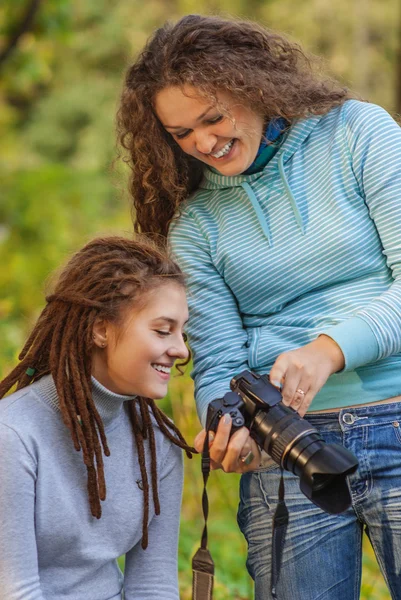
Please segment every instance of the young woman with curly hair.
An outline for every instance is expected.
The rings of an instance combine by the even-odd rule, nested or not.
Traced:
[[[189,279],[189,340],[193,353],[197,408],[204,426],[208,403],[228,391],[231,377],[246,369],[270,374],[270,379],[281,391],[285,402],[319,429],[327,442],[342,443],[359,458],[359,470],[348,478],[353,506],[340,516],[327,515],[301,494],[296,476],[286,472],[285,487],[290,516],[277,595],[280,600],[350,599],[359,598],[362,530],[368,533],[393,598],[401,598],[401,536],[399,526],[401,493],[401,129],[382,108],[356,99],[344,87],[318,74],[314,63],[298,46],[252,22],[191,15],[157,30],[126,75],[118,117],[119,138],[132,171],[130,185],[137,230],[168,236],[176,258]],[[229,439],[230,417],[221,422],[210,450],[214,467],[242,473],[238,522],[248,542],[248,570],[255,581],[256,600],[270,599],[272,517],[276,508],[280,469],[260,452],[244,427]],[[204,431],[196,438],[197,449],[202,449]]]
[[[172,366],[177,359],[189,359],[182,329],[187,318],[184,277],[178,266],[159,248],[151,242],[111,237],[95,239],[73,256],[64,269],[20,355],[20,363],[0,384],[0,399],[16,386],[17,391],[0,401],[0,444],[2,465],[0,471],[0,597],[9,600],[79,599],[114,600],[141,598],[178,600],[177,547],[182,484],[182,447],[190,457],[191,449],[171,421],[157,406],[154,400],[165,396]],[[126,554],[124,577],[118,567],[117,557]]]

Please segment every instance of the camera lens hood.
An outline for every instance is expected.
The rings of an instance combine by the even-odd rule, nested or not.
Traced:
[[[300,476],[300,489],[313,503],[326,512],[330,514],[339,514],[348,508],[351,504],[351,498],[349,489],[346,480],[346,476],[354,473],[358,465],[358,461],[352,453],[342,446],[337,444],[323,444],[309,459],[304,466]]]

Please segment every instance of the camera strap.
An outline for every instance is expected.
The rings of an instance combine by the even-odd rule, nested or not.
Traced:
[[[207,521],[209,509],[209,505],[206,487],[210,472],[209,436],[207,430],[206,432],[202,455],[202,473],[204,486],[202,496],[202,506],[204,521],[204,526],[201,539],[201,545],[193,557],[192,562],[193,579],[192,592],[192,600],[212,600],[213,594],[214,572],[214,562],[207,547],[207,541],[208,537],[207,528]]]
[[[289,514],[284,497],[284,475],[283,468],[281,468],[281,475],[278,496],[278,502],[273,520],[272,539],[272,560],[271,583],[271,592],[273,600],[277,600],[277,594],[276,590],[280,572],[286,533],[289,520]]]
[[[202,453],[202,472],[204,485],[202,496],[202,506],[204,521],[204,526],[201,538],[201,544],[194,556],[192,560],[193,581],[192,590],[192,600],[212,600],[213,596],[214,572],[214,562],[210,553],[207,547],[208,536],[207,525],[207,521],[209,510],[209,503],[206,489],[210,471],[209,435],[207,430]],[[273,519],[272,534],[272,559],[271,582],[271,592],[273,600],[277,600],[277,592],[276,590],[281,567],[282,557],[289,517],[289,513],[285,501],[284,472],[281,467],[281,475],[278,493],[278,502]]]

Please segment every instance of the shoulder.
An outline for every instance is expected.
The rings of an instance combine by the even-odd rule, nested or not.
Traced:
[[[24,388],[8,396],[0,401],[0,450],[2,455],[6,458],[12,456],[16,459],[23,460],[23,457],[29,455],[33,463],[35,463],[35,454],[31,442],[31,437],[29,433],[30,425],[30,405],[33,395],[29,388]]]
[[[32,409],[32,401],[36,404],[37,400],[31,386],[28,386],[11,394],[0,400],[0,424],[10,427],[15,427],[19,428],[23,423],[27,421],[26,416],[26,412],[30,413]]]
[[[233,206],[238,205],[243,203],[243,196],[239,187],[223,187],[220,189],[201,189],[191,196],[179,210],[170,225],[168,237],[170,243],[173,248],[180,245],[189,243],[191,247],[195,245],[207,251],[208,251],[212,241],[216,236],[220,227],[223,226],[227,214],[231,214]]]
[[[172,223],[173,227],[184,221],[196,221],[204,215],[205,215],[209,212],[210,202],[211,198],[220,192],[218,190],[212,190],[200,188],[191,194],[179,208]]]
[[[31,440],[42,436],[45,429],[48,430],[49,423],[58,423],[60,418],[57,412],[40,399],[40,395],[41,379],[40,381],[19,390],[0,400],[0,424],[2,431],[11,430],[22,440]]]
[[[382,107],[373,103],[359,101],[357,100],[348,100],[340,107],[332,110],[338,110],[338,111],[342,118],[342,122],[345,127],[352,132],[364,127],[377,128],[390,123],[397,126],[397,124],[390,114]]]

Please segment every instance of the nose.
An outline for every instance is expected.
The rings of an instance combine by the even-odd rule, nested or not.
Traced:
[[[199,130],[195,132],[195,144],[197,151],[203,154],[207,154],[211,153],[215,146],[217,141],[217,137],[213,134],[205,130]]]
[[[185,359],[189,356],[189,351],[182,336],[179,336],[174,345],[168,351],[168,353],[171,357],[176,358],[180,358]]]

